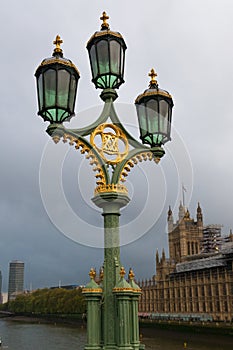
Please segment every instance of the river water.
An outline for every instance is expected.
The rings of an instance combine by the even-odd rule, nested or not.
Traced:
[[[26,323],[7,320],[0,320],[0,335],[2,339],[2,345],[1,349],[18,350],[80,350],[84,349],[86,338],[86,330],[78,326],[74,327],[57,324]],[[201,334],[185,333],[174,331],[151,329],[142,329],[143,337],[143,342],[148,350],[180,350],[184,349],[184,342],[188,343],[187,344],[186,350],[233,350],[233,336],[205,335]]]

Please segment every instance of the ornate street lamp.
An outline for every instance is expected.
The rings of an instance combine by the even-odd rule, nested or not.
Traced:
[[[63,57],[63,53],[60,46],[63,42],[58,34],[54,42],[56,46],[54,50],[53,55],[51,58],[44,59],[37,69],[35,73],[37,80],[38,101],[39,107],[38,115],[42,116],[43,119],[52,123],[61,123],[69,120],[74,114],[75,101],[78,81],[80,76],[77,68],[70,60]]]
[[[136,99],[136,104],[142,144],[135,139],[125,128],[121,123],[114,107],[114,101],[117,97],[116,89],[123,83],[125,44],[124,40],[119,33],[111,31],[107,22],[108,17],[104,11],[101,18],[102,22],[101,31],[95,33],[87,43],[91,65],[92,79],[96,87],[102,89],[100,97],[104,102],[104,107],[99,117],[89,126],[79,129],[69,129],[64,127],[62,122],[68,120],[74,113],[75,97],[79,74],[76,68],[70,60],[64,59],[60,48],[61,40],[58,36],[54,43],[56,47],[52,58],[44,60],[36,71],[39,110],[38,114],[51,123],[46,130],[56,143],[61,139],[73,146],[88,158],[96,174],[96,186],[92,200],[101,209],[104,220],[104,264],[101,273],[101,283],[97,284],[95,280],[95,271],[91,268],[90,275],[90,281],[83,290],[87,303],[87,341],[86,350],[116,350],[120,349],[129,350],[145,349],[139,338],[139,330],[137,309],[140,289],[134,281],[134,274],[131,268],[128,278],[129,282],[125,278],[125,271],[120,262],[119,223],[120,210],[129,203],[128,191],[124,183],[131,169],[139,162],[153,159],[157,164],[165,152],[162,145],[170,139],[170,127],[173,102],[170,94],[158,88],[154,71],[150,72],[151,80],[149,88]]]

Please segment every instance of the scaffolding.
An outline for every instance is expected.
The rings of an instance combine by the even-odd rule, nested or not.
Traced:
[[[222,225],[216,225],[209,225],[204,227],[203,230],[203,238],[201,242],[201,252],[204,253],[212,253],[221,251],[222,242],[221,229]]]

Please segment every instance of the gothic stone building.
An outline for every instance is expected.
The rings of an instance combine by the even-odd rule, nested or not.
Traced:
[[[196,216],[196,221],[190,217],[189,211],[180,203],[178,220],[174,223],[173,214],[170,207],[168,213],[168,229],[169,251],[170,257],[167,259],[163,250],[161,258],[157,250],[156,257],[156,274],[149,280],[139,281],[139,284],[142,289],[142,294],[139,305],[139,315],[142,314],[156,318],[156,315],[171,317],[172,315],[177,318],[222,321],[233,322],[233,236],[231,231],[228,237],[221,237],[221,227],[217,225],[203,226],[203,221],[202,210],[198,204]]]

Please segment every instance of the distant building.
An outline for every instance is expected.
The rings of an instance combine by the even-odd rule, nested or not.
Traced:
[[[6,303],[8,300],[8,293],[7,292],[3,292],[2,295],[2,303]]]
[[[14,300],[18,294],[19,294],[23,293],[24,289],[24,263],[20,261],[16,260],[10,262],[9,267],[9,274],[8,293],[8,301]]]
[[[233,322],[233,236],[231,231],[228,237],[221,237],[221,225],[215,225],[204,226],[202,211],[199,203],[197,208],[196,221],[190,217],[189,211],[181,204],[179,208],[179,218],[175,223],[173,219],[173,214],[170,207],[168,213],[168,230],[169,252],[170,256],[167,260],[163,249],[161,259],[158,252],[156,254],[156,273],[151,279],[138,282],[142,290],[142,295],[139,304],[139,311],[141,315],[159,319],[168,319],[229,321]]]

